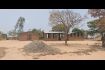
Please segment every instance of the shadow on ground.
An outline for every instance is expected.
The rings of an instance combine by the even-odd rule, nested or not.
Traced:
[[[91,45],[89,49],[82,49],[78,51],[70,52],[62,52],[57,54],[64,55],[62,54],[67,54],[71,56],[78,55],[79,56],[86,55],[90,55],[94,52],[103,51],[105,51],[105,49],[101,48],[101,47],[96,45],[92,45],[92,47]],[[33,56],[33,59],[38,59],[43,56],[47,56],[45,54],[41,54],[37,56]],[[56,55],[56,54],[55,53],[55,55]]]
[[[56,53],[61,55],[66,54],[70,54],[75,55],[73,54],[81,56],[82,55],[90,55],[94,52],[103,51],[105,51],[105,48],[100,47],[102,46],[96,45],[91,45],[90,47],[90,44],[88,49],[81,49],[77,51],[71,52],[64,52]],[[39,57],[43,56],[47,56],[45,54],[41,54],[35,57],[34,55],[33,59],[39,59]],[[56,55],[55,53],[54,55]]]
[[[72,44],[68,44],[67,48],[68,47],[77,47],[82,46],[86,47],[87,45],[88,49],[87,48],[85,49],[81,49],[81,48],[78,50],[73,52],[69,51],[71,52],[63,52],[59,54],[63,55],[61,54],[73,53],[79,55],[91,55],[92,53],[92,52],[105,51],[105,48],[103,48],[101,47],[101,43],[98,42],[92,45],[86,44],[74,44],[76,43]],[[55,44],[56,43],[53,44],[49,44],[49,46],[65,46],[66,47],[64,43],[59,43]]]
[[[103,51],[105,51],[105,48],[102,48],[101,45],[96,44],[94,45],[89,45],[89,48],[87,49],[82,49],[78,51],[72,52],[69,53],[74,53],[78,55],[84,55],[82,54],[86,55],[90,55],[94,52]]]

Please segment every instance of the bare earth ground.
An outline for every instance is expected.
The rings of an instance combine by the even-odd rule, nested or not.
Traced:
[[[36,53],[36,56],[32,54],[33,55],[26,55],[22,50],[23,47],[28,44],[32,42],[30,41],[25,41],[9,40],[4,40],[0,41],[0,59],[3,60],[104,60],[105,58],[105,49],[103,49],[99,46],[92,46],[95,45],[99,45],[102,43],[99,41],[71,41],[67,42],[70,44],[67,46],[64,45],[64,41],[42,41],[44,42],[48,45],[54,47],[55,47],[61,50],[61,53],[60,54],[52,55],[42,55],[38,56]]]

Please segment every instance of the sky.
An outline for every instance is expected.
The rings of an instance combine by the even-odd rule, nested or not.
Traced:
[[[50,31],[51,30],[51,26],[49,24],[49,19],[50,11],[52,11],[52,9],[0,9],[0,31],[5,32],[3,33],[8,33],[8,31],[13,30],[15,25],[17,21],[20,16],[25,18],[24,29],[24,31],[27,31],[34,28],[41,29],[45,31]],[[87,11],[89,10],[85,9],[70,9],[73,10],[75,12],[82,14],[81,15],[81,16],[88,15]],[[87,29],[88,29],[87,24],[86,26],[86,22],[92,20],[92,19],[89,15],[88,18],[81,22],[82,27],[80,28]]]

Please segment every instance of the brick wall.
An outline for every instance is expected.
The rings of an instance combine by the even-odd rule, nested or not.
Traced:
[[[28,36],[27,33],[21,33],[20,35],[19,33],[18,40],[24,41],[28,40]]]
[[[39,40],[39,36],[37,34],[33,33],[31,35],[31,40]]]
[[[18,37],[18,40],[22,41],[33,40],[38,40],[39,38],[40,37],[36,34],[31,32],[22,32],[24,33],[20,33]]]

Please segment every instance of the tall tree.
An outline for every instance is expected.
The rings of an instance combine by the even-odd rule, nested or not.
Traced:
[[[94,20],[87,22],[87,26],[89,27],[88,34],[92,36],[93,36],[97,33],[99,33],[99,31],[97,25],[97,21],[99,20],[95,19],[97,20]]]
[[[57,10],[53,10],[50,14],[49,20],[51,25],[54,26],[60,24],[62,24],[64,26],[65,38],[65,45],[67,45],[68,37],[69,30],[82,21],[82,19],[83,19],[79,13],[76,13],[71,10],[70,10],[66,9],[68,10],[63,10],[61,11]]]
[[[23,32],[23,30],[25,19],[24,17],[19,17],[19,18],[15,26],[15,32],[19,33],[18,34],[22,32]]]
[[[52,31],[64,32],[64,25],[63,24],[59,24],[57,25],[56,25],[52,27]]]
[[[98,29],[102,36],[102,47],[105,47],[105,33],[104,35],[105,31],[105,9],[89,9],[88,11],[91,16],[98,19],[97,24]]]

